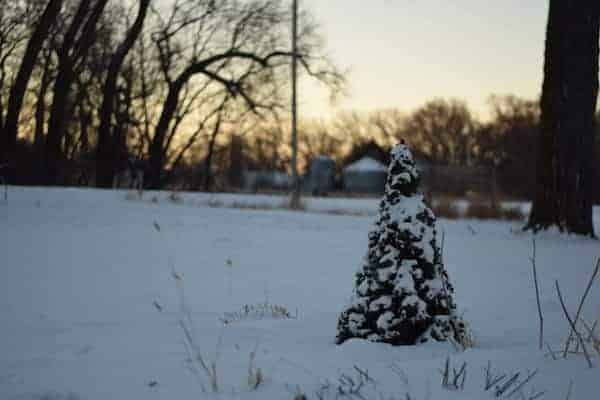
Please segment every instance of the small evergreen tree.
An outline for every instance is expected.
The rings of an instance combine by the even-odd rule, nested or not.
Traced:
[[[452,298],[453,290],[442,262],[442,253],[437,241],[434,213],[425,205],[419,189],[420,178],[410,151],[404,144],[392,148],[384,196],[380,204],[378,218],[374,228],[369,235],[369,247],[364,264],[356,275],[355,289],[350,303],[339,317],[336,341],[339,345],[349,338],[360,338],[397,345],[410,345],[425,342],[431,339],[438,341],[451,340],[464,344],[465,324],[456,314],[456,307]]]

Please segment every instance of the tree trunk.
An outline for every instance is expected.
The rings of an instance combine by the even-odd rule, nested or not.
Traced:
[[[125,58],[131,49],[142,30],[145,17],[151,0],[140,0],[139,9],[136,19],[127,33],[125,38],[112,57],[103,89],[103,99],[99,114],[100,122],[98,143],[96,157],[96,185],[100,187],[111,187],[116,171],[116,148],[117,144],[111,133],[112,118],[113,116],[117,90],[117,82],[118,76]]]
[[[243,138],[239,135],[232,135],[230,146],[229,175],[228,178],[228,182],[231,187],[238,188],[242,186],[243,153]]]
[[[212,170],[212,161],[214,149],[214,142],[211,138],[209,145],[208,152],[204,163],[203,180],[203,191],[207,192],[211,191],[213,181]]]
[[[185,82],[187,82],[187,76],[182,76],[171,84],[168,91],[167,97],[164,102],[161,114],[158,122],[150,145],[149,164],[149,175],[148,184],[150,189],[159,189],[162,185],[162,174],[164,166],[165,152],[164,143],[169,127],[177,109],[179,99],[179,95]]]
[[[43,162],[44,150],[45,130],[46,108],[46,94],[51,81],[50,73],[51,57],[49,54],[46,58],[43,72],[41,78],[35,109],[35,116],[34,147],[35,161],[33,179],[35,184],[41,184],[40,179],[43,175]]]
[[[0,148],[0,161],[7,160],[9,156],[15,149],[18,132],[18,127],[19,117],[28,83],[36,62],[39,53],[42,48],[44,42],[62,7],[63,0],[50,0],[40,18],[36,27],[29,40],[13,85],[11,88],[5,123],[3,129],[3,142]]]
[[[209,192],[212,188],[213,181],[212,168],[212,163],[215,145],[218,134],[219,134],[222,121],[222,113],[225,112],[221,110],[218,115],[217,120],[213,129],[209,143],[207,155],[205,161],[204,170],[204,174],[203,191]]]
[[[67,125],[66,121],[70,88],[74,78],[74,72],[64,67],[60,68],[52,90],[53,96],[48,127],[44,149],[44,167],[43,184],[57,184],[59,175],[59,166],[62,160],[62,142],[65,130]]]
[[[541,120],[540,149],[538,158],[536,192],[527,227],[535,231],[555,226],[561,231],[594,237],[592,214],[592,170],[595,123],[594,117],[598,91],[598,71],[600,3],[595,1],[551,0],[547,27],[544,70],[541,104]]]

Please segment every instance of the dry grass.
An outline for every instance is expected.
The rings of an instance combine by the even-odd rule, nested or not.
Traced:
[[[488,204],[488,203],[477,201],[469,202],[469,203],[465,212],[465,218],[480,219],[484,220],[487,219],[501,219],[502,215],[502,211],[500,207]]]
[[[518,207],[510,207],[506,208],[503,208],[502,211],[503,218],[501,218],[505,220],[518,221],[522,221],[526,219],[526,216],[522,210]]]
[[[454,367],[451,368],[450,357],[447,357],[444,365],[444,369],[441,371],[442,375],[442,387],[449,390],[463,390],[467,374],[466,373],[467,362],[463,362],[462,366],[458,370]]]
[[[525,216],[519,207],[503,207],[497,204],[493,204],[487,199],[483,197],[471,195],[467,199],[468,205],[464,211],[457,204],[460,199],[449,197],[441,197],[432,202],[432,210],[437,217],[449,219],[456,219],[465,218],[485,220],[496,220],[517,221],[524,220]]]
[[[573,319],[565,304],[560,288],[559,282],[555,279],[555,286],[558,298],[566,320],[567,320],[569,328],[569,334],[566,340],[563,350],[553,350],[547,342],[546,344],[548,351],[547,355],[551,356],[554,361],[560,358],[566,359],[568,355],[583,355],[585,358],[589,367],[594,368],[591,358],[591,352],[587,350],[589,346],[600,356],[600,339],[595,332],[599,320],[595,320],[593,324],[588,324],[581,314],[587,297],[600,271],[600,258],[598,258],[593,272],[583,293],[576,312]]]
[[[430,202],[432,210],[437,217],[454,220],[464,218],[488,220],[523,221],[526,217],[519,207],[505,207],[491,205],[490,201],[478,196],[469,196],[467,208],[463,209],[460,204],[463,199],[445,196],[441,196]],[[343,216],[365,217],[376,215],[377,210],[357,210],[340,208],[322,209],[309,209],[305,198],[301,198],[296,202],[292,202],[291,196],[282,200],[277,203],[273,203],[264,201],[255,203],[242,201],[225,201],[214,196],[198,204],[214,208],[220,208],[261,211],[270,211],[283,210]],[[171,191],[166,198],[169,203],[181,205],[187,203],[179,191]],[[140,193],[131,190],[125,196],[125,200],[141,200]],[[161,200],[157,194],[148,199],[151,203],[158,204]]]
[[[268,211],[273,210],[279,208],[267,203],[258,203],[254,204],[234,201],[229,205],[224,207],[229,208],[230,208],[246,210],[259,210]]]
[[[442,197],[437,201],[433,203],[432,210],[437,217],[449,219],[457,219],[461,217],[461,213],[459,208],[454,200],[450,198],[446,197]]]
[[[486,220],[496,220],[519,221],[524,220],[525,216],[521,210],[517,207],[506,208],[485,202],[479,201],[473,201],[468,204],[464,217],[468,218]]]

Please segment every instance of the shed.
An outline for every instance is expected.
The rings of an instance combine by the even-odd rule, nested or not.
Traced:
[[[370,157],[364,157],[346,166],[343,172],[345,190],[349,192],[362,193],[381,193],[384,191],[387,174],[387,167],[382,163]]]
[[[305,180],[305,189],[315,195],[322,195],[333,190],[335,185],[335,162],[332,158],[322,155],[314,158],[310,163],[308,173]]]

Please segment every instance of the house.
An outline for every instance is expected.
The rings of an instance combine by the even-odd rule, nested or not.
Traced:
[[[346,191],[356,193],[383,193],[387,175],[387,166],[379,161],[367,156],[366,156],[346,166],[343,171],[343,175],[344,187]]]
[[[387,166],[389,162],[389,150],[380,146],[374,141],[368,141],[353,148],[349,155],[345,159],[346,166],[343,171],[344,187],[346,191],[358,193],[383,193],[384,189],[387,172]],[[431,164],[427,156],[417,149],[411,149],[414,157],[417,168],[422,177],[426,178],[429,174],[431,169]],[[429,179],[424,179],[425,187]]]

